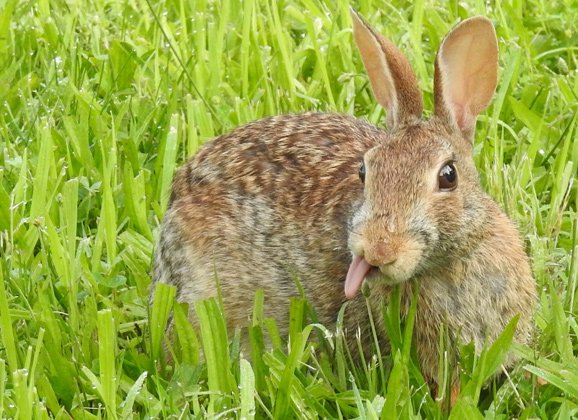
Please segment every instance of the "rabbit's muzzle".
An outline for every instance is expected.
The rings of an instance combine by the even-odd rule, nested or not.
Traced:
[[[384,240],[379,240],[375,242],[375,243],[368,247],[369,248],[365,253],[365,258],[368,263],[373,266],[378,267],[385,267],[392,264],[397,260],[398,254],[396,243],[397,242]]]
[[[410,280],[414,275],[422,259],[425,245],[412,235],[398,233],[389,235],[385,238],[381,237],[372,239],[370,235],[361,235],[350,241],[353,256],[345,283],[345,293],[348,298],[354,297],[361,287],[364,280],[380,279],[390,284],[395,284]]]

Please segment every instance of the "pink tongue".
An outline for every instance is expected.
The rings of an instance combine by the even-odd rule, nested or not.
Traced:
[[[359,290],[364,279],[372,267],[364,258],[354,255],[347,274],[344,287],[345,295],[348,299],[354,298]]]

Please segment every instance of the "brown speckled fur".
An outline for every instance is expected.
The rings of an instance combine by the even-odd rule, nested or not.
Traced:
[[[368,124],[345,115],[310,113],[269,118],[242,127],[209,143],[187,164],[180,169],[175,177],[172,201],[167,212],[160,237],[155,266],[154,279],[177,285],[180,301],[191,301],[215,295],[214,269],[218,275],[228,320],[232,326],[242,324],[250,315],[255,290],[262,287],[265,291],[267,316],[288,315],[289,298],[298,294],[293,278],[296,274],[324,323],[334,323],[337,310],[346,299],[343,294],[343,276],[350,259],[347,243],[349,217],[362,198],[363,188],[357,174],[363,153],[378,143],[384,132]],[[286,321],[279,324],[284,332]]]
[[[265,316],[275,317],[282,333],[287,333],[290,297],[299,295],[294,279],[296,275],[322,323],[332,326],[345,299],[344,280],[354,252],[382,270],[386,281],[371,281],[370,306],[377,311],[387,300],[393,283],[402,283],[405,312],[413,289],[419,287],[415,330],[415,343],[425,377],[435,383],[438,368],[440,327],[445,323],[454,339],[473,340],[478,351],[487,339],[495,339],[515,314],[521,315],[515,340],[528,342],[536,293],[534,281],[517,230],[496,204],[482,191],[472,157],[471,135],[476,114],[486,107],[496,65],[490,44],[487,69],[480,58],[486,91],[476,91],[475,83],[462,87],[449,77],[462,77],[447,69],[455,50],[447,46],[436,68],[436,115],[429,121],[421,120],[421,97],[415,99],[417,83],[404,57],[390,42],[386,42],[354,14],[354,29],[365,65],[371,67],[374,79],[379,64],[388,75],[383,86],[371,79],[374,90],[389,114],[392,125],[388,132],[347,115],[314,113],[267,118],[239,128],[210,142],[177,172],[154,261],[154,281],[176,285],[180,301],[191,302],[216,295],[215,272],[218,276],[228,324],[231,328],[248,324],[255,292],[260,287],[265,293]],[[364,298],[359,293],[349,304],[345,320],[350,340],[358,329],[364,337],[370,332]],[[457,36],[496,38],[486,19],[474,18],[463,23],[446,38],[451,46]],[[456,191],[444,192],[437,188],[439,170],[449,161],[454,161],[459,176]],[[357,173],[362,159],[366,168],[365,186]],[[462,96],[474,98],[471,104],[458,103]],[[387,256],[395,255],[394,262],[382,265]],[[378,54],[385,54],[387,59],[377,63]],[[382,332],[381,316],[375,317]]]

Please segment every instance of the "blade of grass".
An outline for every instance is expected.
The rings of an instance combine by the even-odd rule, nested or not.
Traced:
[[[148,374],[145,370],[138,378],[134,383],[128,392],[125,399],[121,405],[122,409],[121,415],[121,419],[133,419],[133,408],[135,400],[138,394],[142,389]]]
[[[189,305],[179,303],[174,306],[174,329],[178,338],[178,343],[181,363],[187,363],[194,366],[199,364],[199,343],[196,335],[188,316],[189,312]]]
[[[5,418],[4,414],[5,396],[5,387],[8,380],[6,369],[6,364],[5,360],[0,358],[0,418]]]
[[[0,334],[8,363],[8,368],[10,373],[15,372],[18,368],[18,355],[15,338],[6,291],[6,285],[4,277],[5,270],[4,269],[4,263],[3,259],[0,259],[0,326],[1,324]]]
[[[109,416],[114,419],[117,418],[117,412],[116,393],[117,389],[116,368],[116,351],[115,340],[116,334],[114,321],[111,309],[106,309],[98,312],[97,318],[99,357],[100,384],[102,391],[101,395]]]
[[[240,391],[241,409],[240,418],[247,419],[253,419],[255,416],[255,399],[254,395],[256,394],[255,381],[255,376],[250,363],[244,359],[240,359]]]
[[[163,158],[162,171],[159,180],[159,200],[162,204],[163,213],[166,208],[167,203],[176,163],[176,157],[178,145],[178,126],[179,116],[174,113],[171,117],[167,135],[163,143]]]
[[[231,364],[226,326],[221,309],[215,299],[207,299],[209,300],[195,302],[195,309],[199,322],[204,353],[207,363],[209,389],[215,391],[226,393],[231,393],[235,388],[235,380],[230,370]]]
[[[166,327],[176,294],[176,290],[175,287],[160,283],[155,283],[154,296],[150,316],[150,320],[149,324],[150,328],[151,352],[152,360],[155,364],[159,363],[163,364],[164,360],[161,356],[162,352],[162,340],[165,334]]]

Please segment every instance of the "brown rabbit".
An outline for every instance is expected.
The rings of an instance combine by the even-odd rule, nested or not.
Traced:
[[[190,302],[216,295],[215,272],[219,280],[228,326],[233,327],[247,325],[256,289],[264,289],[266,315],[275,318],[282,332],[287,332],[290,297],[298,295],[296,276],[323,324],[334,324],[341,305],[350,299],[344,323],[351,337],[359,329],[362,335],[370,333],[365,298],[358,293],[364,279],[371,288],[370,306],[377,311],[388,298],[392,285],[401,284],[406,309],[414,287],[419,287],[414,335],[423,373],[432,384],[436,381],[441,327],[445,324],[453,338],[474,343],[478,351],[487,339],[494,340],[511,318],[520,315],[515,338],[519,342],[528,342],[536,296],[535,283],[516,228],[489,196],[482,191],[472,156],[475,118],[488,104],[495,91],[497,76],[497,42],[492,23],[482,16],[465,20],[447,35],[438,52],[435,69],[435,113],[429,121],[422,120],[422,96],[408,61],[390,41],[380,36],[353,11],[354,34],[374,92],[380,104],[387,110],[388,131],[346,115],[317,113],[273,117],[250,123],[210,142],[177,172],[154,261],[154,281],[176,285],[179,301]],[[381,316],[374,316],[383,331]]]

